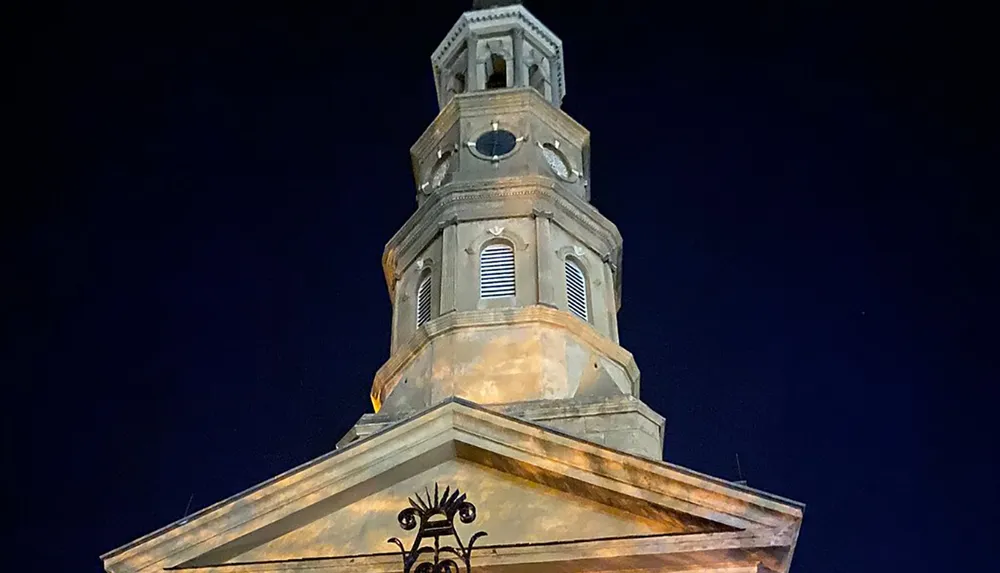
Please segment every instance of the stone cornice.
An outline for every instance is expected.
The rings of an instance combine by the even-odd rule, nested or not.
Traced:
[[[632,354],[615,342],[599,333],[589,324],[575,318],[565,312],[540,305],[525,307],[452,312],[428,321],[405,344],[401,345],[383,366],[377,371],[372,386],[371,395],[374,403],[381,404],[399,381],[399,373],[435,339],[458,329],[521,325],[535,323],[561,328],[571,333],[610,360],[621,366],[630,378],[632,395],[638,396],[640,374]]]
[[[440,231],[439,222],[453,219],[458,222],[533,216],[535,211],[551,212],[553,221],[571,232],[574,226],[580,227],[574,235],[613,264],[616,274],[621,265],[621,252],[622,238],[615,225],[601,214],[591,205],[567,191],[563,191],[560,184],[540,176],[527,176],[470,182],[459,182],[447,184],[431,194],[386,245],[383,256],[383,268],[390,295],[394,294],[396,275],[399,269],[406,268],[423,248],[432,241]],[[503,210],[492,209],[479,213],[469,213],[468,204],[482,204],[512,197],[525,198],[534,197],[536,202],[512,201],[505,204]]]
[[[517,416],[516,412],[532,411],[532,421],[556,419],[568,416],[586,416],[590,415],[635,412],[639,412],[644,416],[658,425],[665,424],[665,418],[634,396],[619,396],[614,398],[598,397],[577,397],[569,399],[555,400],[540,400],[520,402],[485,407],[511,415]]]

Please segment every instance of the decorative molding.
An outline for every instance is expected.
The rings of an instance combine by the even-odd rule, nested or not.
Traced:
[[[560,260],[561,265],[566,258],[571,256],[583,267],[583,271],[587,281],[596,284],[595,278],[599,275],[592,267],[591,257],[588,257],[589,251],[576,245],[565,246],[555,251],[556,255]]]
[[[382,256],[390,296],[394,296],[396,286],[389,278],[390,269],[407,266],[442,232],[433,218],[454,217],[458,223],[535,216],[534,211],[546,212],[537,205],[552,206],[552,222],[579,242],[590,246],[596,251],[610,253],[612,261],[620,261],[622,240],[617,228],[590,205],[570,192],[548,186],[553,180],[539,175],[481,181],[452,183],[448,193],[431,195],[388,242]],[[518,207],[531,206],[530,210],[511,210],[498,214],[493,208],[482,212],[466,207],[469,203],[486,205],[497,199],[535,197],[534,203],[519,201],[510,203]],[[615,292],[616,307],[620,307],[620,275],[616,271]],[[614,270],[620,269],[616,262]]]
[[[471,182],[456,182],[451,184],[450,192],[442,195],[432,195],[388,242],[386,249],[387,253],[394,248],[407,253],[413,243],[423,244],[432,237],[423,237],[418,228],[426,226],[427,218],[448,212],[468,203],[486,203],[500,199],[519,197],[535,197],[547,199],[553,207],[558,207],[559,216],[565,215],[580,225],[602,243],[605,251],[620,253],[621,237],[613,223],[602,216],[590,205],[568,191],[564,192],[552,187],[550,178],[538,176],[520,177]],[[460,222],[478,220],[482,218],[507,218],[521,216],[532,216],[534,211],[549,211],[534,207],[523,212],[509,212],[502,215],[461,217]],[[583,242],[593,243],[592,238]]]
[[[605,253],[602,257],[602,262],[608,264],[611,269],[613,273],[617,273],[619,267],[615,260],[610,253]]]
[[[494,226],[481,233],[472,240],[464,250],[467,254],[472,255],[478,254],[487,243],[499,239],[505,240],[511,243],[516,250],[520,251],[524,251],[528,249],[529,243],[522,238],[519,234],[502,226]]]
[[[442,230],[447,227],[452,226],[457,224],[459,220],[457,215],[453,215],[445,220],[438,221],[437,226],[438,230]]]
[[[529,422],[543,425],[548,422],[570,418],[582,418],[634,413],[639,415],[652,425],[660,428],[660,441],[662,445],[663,431],[666,425],[666,418],[661,415],[635,396],[622,394],[611,397],[595,396],[577,396],[570,398],[534,400],[493,404],[482,404],[481,407]],[[341,448],[357,439],[366,437],[381,431],[399,422],[404,415],[396,413],[365,413],[346,435],[337,442],[337,447]]]

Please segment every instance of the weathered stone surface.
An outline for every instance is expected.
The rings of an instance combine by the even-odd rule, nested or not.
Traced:
[[[413,413],[454,395],[487,405],[531,400],[638,395],[639,375],[631,354],[578,319],[564,312],[538,305],[517,309],[490,309],[451,313],[426,323],[376,374],[372,392],[373,402],[385,413],[396,415]]]
[[[577,397],[609,397],[622,394],[639,396],[639,375],[631,355],[618,345],[617,311],[620,301],[621,238],[615,226],[589,204],[584,167],[590,134],[529,87],[462,94],[452,98],[411,151],[421,192],[418,210],[387,244],[382,262],[394,307],[390,358],[376,375],[371,392],[375,408],[396,415],[410,414],[453,395],[485,404]],[[499,243],[511,246],[514,258],[514,294],[498,298],[483,297],[480,288],[480,254],[486,246]],[[519,136],[514,150],[501,159],[479,156],[472,141],[482,132],[506,129]],[[582,273],[584,312],[570,313],[566,263],[570,260]],[[554,146],[573,169],[572,176],[557,175],[542,154],[542,144]],[[429,320],[417,320],[418,289],[430,278]],[[449,157],[448,176],[437,180],[438,164]]]
[[[233,563],[378,553],[387,550],[386,538],[389,534],[398,535],[409,545],[414,533],[400,530],[397,520],[398,512],[409,505],[408,498],[438,482],[468,494],[477,507],[477,520],[471,525],[458,524],[459,531],[466,536],[478,530],[488,531],[490,545],[522,543],[527,538],[539,543],[593,538],[678,532],[669,525],[641,518],[629,513],[461,459],[452,459],[399,482],[345,507],[335,510],[311,523],[243,553],[229,561]],[[555,506],[561,508],[557,514],[552,511]]]

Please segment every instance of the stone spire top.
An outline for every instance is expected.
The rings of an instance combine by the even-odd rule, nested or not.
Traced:
[[[474,10],[480,10],[516,4],[522,4],[521,0],[474,0],[473,5]]]
[[[516,0],[474,0],[472,11],[463,14],[431,56],[440,108],[444,108],[455,95],[497,89],[532,87],[555,107],[559,108],[566,92],[561,40]]]

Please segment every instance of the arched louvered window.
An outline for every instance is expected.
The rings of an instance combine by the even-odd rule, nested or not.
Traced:
[[[567,304],[569,311],[583,320],[588,321],[587,287],[584,272],[573,260],[566,258],[565,263],[566,287]]]
[[[480,253],[480,297],[484,299],[515,296],[515,271],[513,247],[509,244],[497,243],[485,247]]]
[[[416,320],[416,324],[417,328],[431,318],[431,306],[432,290],[431,273],[427,272],[421,279],[417,291]]]

